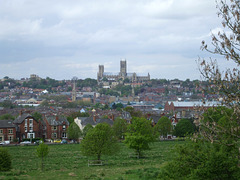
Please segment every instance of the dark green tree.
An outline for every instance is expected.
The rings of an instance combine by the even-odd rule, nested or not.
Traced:
[[[82,141],[80,145],[80,149],[82,154],[88,156],[96,156],[98,161],[99,160],[100,160],[102,155],[111,155],[117,152],[117,146],[116,139],[114,135],[114,133],[112,129],[109,124],[104,123],[100,123],[94,128],[88,132],[86,136]]]
[[[159,135],[164,137],[164,139],[166,138],[168,134],[172,132],[172,127],[171,120],[165,116],[163,116],[163,118],[162,116],[154,127],[154,131],[158,137]]]
[[[0,116],[0,120],[14,120],[16,118],[10,114],[4,114]]]
[[[82,135],[83,137],[83,139],[92,128],[93,130],[93,126],[91,124],[87,124],[83,129]]]
[[[38,122],[42,120],[42,114],[36,111],[36,113],[35,111],[32,115],[37,122],[38,120]]]
[[[82,134],[82,133],[78,125],[74,122],[72,122],[69,127],[68,126],[67,133],[68,139],[75,140],[73,141],[78,141],[80,137]]]
[[[0,150],[0,172],[3,171],[8,171],[12,168],[11,157],[8,151],[8,149],[4,148],[1,147]]]
[[[193,125],[189,119],[181,119],[177,124],[174,130],[174,135],[178,137],[186,137],[184,136],[189,135],[193,134],[194,130],[194,126]]]
[[[117,138],[120,140],[124,139],[126,131],[127,131],[127,124],[125,120],[120,118],[116,118],[113,125],[113,130]]]
[[[134,150],[139,158],[142,156],[142,151],[150,149],[149,144],[155,140],[153,132],[153,129],[151,125],[151,122],[144,118],[140,118],[134,117],[132,120],[132,124],[128,124],[127,133],[126,131],[124,143],[130,148]]]

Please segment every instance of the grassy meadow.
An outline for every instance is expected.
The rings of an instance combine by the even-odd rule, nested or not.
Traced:
[[[0,179],[103,179],[110,180],[115,179],[119,180],[124,179],[155,179],[161,166],[166,162],[170,160],[174,155],[171,151],[175,145],[185,143],[182,141],[165,141],[161,142],[156,142],[151,145],[151,150],[144,152],[144,158],[137,159],[128,155],[134,152],[127,148],[124,144],[120,143],[120,150],[115,156],[102,156],[101,160],[107,160],[108,164],[101,166],[92,166],[88,167],[88,159],[90,158],[81,155],[79,149],[79,144],[69,144],[49,145],[49,154],[45,159],[44,170],[42,173],[41,168],[41,161],[36,155],[36,150],[37,146],[12,146],[7,147],[12,158],[12,170],[8,172],[0,172]]]

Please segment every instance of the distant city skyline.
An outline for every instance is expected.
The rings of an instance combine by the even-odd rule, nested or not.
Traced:
[[[96,79],[99,65],[104,65],[105,71],[112,72],[119,72],[119,61],[122,59],[127,59],[129,72],[134,72],[144,74],[151,73],[151,79],[157,78],[162,79],[173,79],[177,78],[181,80],[190,79],[200,79],[200,74],[198,70],[197,61],[199,57],[209,57],[213,55],[200,51],[201,41],[204,40],[210,44],[211,38],[211,33],[217,33],[221,28],[221,19],[217,17],[217,11],[215,1],[203,0],[134,0],[130,1],[124,0],[117,0],[113,1],[99,0],[80,1],[72,0],[67,1],[59,0],[54,0],[50,1],[44,0],[39,1],[23,0],[0,0],[0,79],[7,75],[11,78],[17,79],[29,77],[32,74],[36,74],[40,77],[44,78],[49,77],[59,80],[66,79],[70,79],[75,76],[80,79],[91,78]],[[224,67],[225,62],[220,62],[220,66]]]

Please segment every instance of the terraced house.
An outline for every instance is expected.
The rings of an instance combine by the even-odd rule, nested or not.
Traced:
[[[66,139],[67,137],[67,129],[69,125],[69,123],[65,117],[56,115],[45,115],[43,119],[44,122],[46,126],[46,134],[45,136],[46,140],[57,139]]]
[[[16,137],[17,137],[19,141],[22,141],[27,138],[30,139],[38,138],[42,138],[43,130],[42,126],[43,126],[42,122],[41,121],[37,121],[31,114],[25,113],[20,113],[20,114],[13,122],[17,127],[16,133]]]
[[[16,138],[16,125],[14,125],[12,120],[0,120],[0,142],[8,141],[13,142]]]

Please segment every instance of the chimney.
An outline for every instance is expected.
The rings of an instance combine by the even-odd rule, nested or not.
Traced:
[[[112,115],[111,118],[112,116],[112,121],[114,121],[114,114],[112,114]]]
[[[58,115],[56,115],[56,121],[60,120],[59,119]]]
[[[94,114],[93,119],[93,121],[96,122],[96,116]]]

